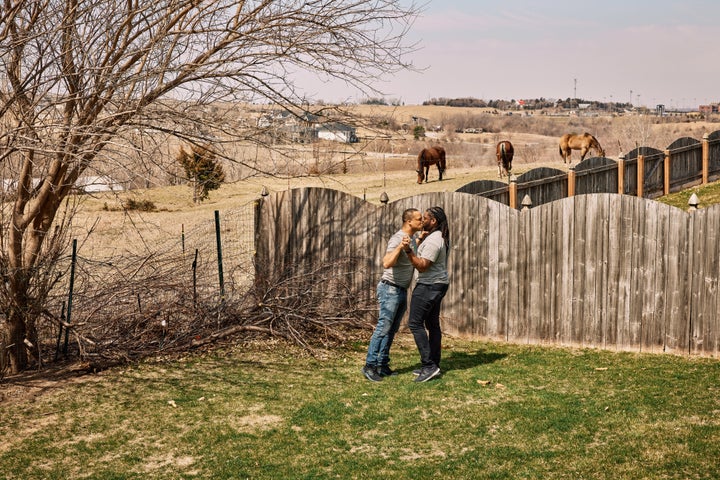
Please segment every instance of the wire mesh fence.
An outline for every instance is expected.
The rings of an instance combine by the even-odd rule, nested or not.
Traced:
[[[55,349],[55,356],[79,353],[82,357],[133,358],[149,351],[170,351],[187,345],[208,330],[217,330],[225,326],[234,309],[246,302],[254,277],[254,216],[255,202],[251,202],[229,212],[218,212],[186,231],[181,225],[178,232],[168,232],[164,241],[157,241],[150,250],[147,245],[139,246],[135,252],[130,248],[109,257],[95,258],[84,256],[81,247],[77,253],[72,278],[54,293],[48,314],[49,322],[42,322],[39,328],[46,352],[39,352],[50,356],[50,349]]]

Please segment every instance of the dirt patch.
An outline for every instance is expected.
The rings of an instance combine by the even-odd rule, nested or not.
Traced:
[[[82,382],[102,381],[102,374],[93,369],[89,363],[85,362],[75,361],[71,362],[63,362],[51,365],[40,370],[27,371],[19,374],[6,377],[0,381],[0,403],[32,402],[38,397],[47,393],[64,388],[71,384]]]

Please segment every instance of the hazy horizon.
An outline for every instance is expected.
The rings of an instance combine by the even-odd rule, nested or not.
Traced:
[[[626,2],[608,0],[596,7],[587,2],[553,1],[538,3],[529,1],[435,0],[430,2],[410,30],[408,43],[418,43],[419,50],[409,57],[420,72],[405,71],[374,84],[385,99],[395,99],[405,104],[418,105],[433,98],[525,99],[538,98],[579,98],[604,102],[618,102],[653,108],[660,103],[671,109],[695,108],[699,105],[718,102],[720,95],[715,80],[720,74],[720,65],[713,57],[716,38],[720,38],[720,3],[707,0],[690,0],[680,3],[666,0]],[[298,83],[312,98],[331,102],[358,101],[373,95],[350,89],[344,84],[321,82],[304,78]]]

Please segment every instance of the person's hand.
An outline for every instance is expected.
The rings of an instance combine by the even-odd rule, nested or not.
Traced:
[[[403,249],[406,253],[410,251],[411,251],[411,240],[409,236],[405,235],[401,241],[401,245]]]

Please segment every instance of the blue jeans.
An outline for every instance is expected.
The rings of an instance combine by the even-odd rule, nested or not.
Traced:
[[[448,289],[448,284],[427,284],[418,283],[413,290],[408,323],[421,357],[422,367],[440,366],[441,354],[441,344],[442,334],[440,326],[440,311],[441,303]]]
[[[381,282],[377,286],[377,297],[379,305],[379,312],[378,321],[370,340],[366,361],[366,365],[378,366],[387,365],[390,363],[389,352],[395,335],[399,329],[402,317],[407,309],[407,290],[389,285]]]

